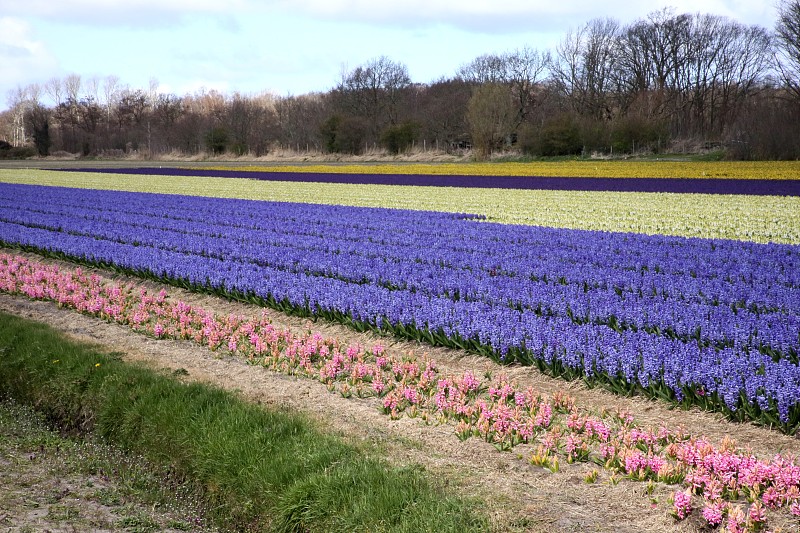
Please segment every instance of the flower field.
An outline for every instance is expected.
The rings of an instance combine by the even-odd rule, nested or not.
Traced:
[[[47,301],[126,326],[156,338],[184,339],[208,346],[213,350],[225,350],[276,371],[321,381],[341,396],[377,399],[385,415],[417,417],[429,424],[448,424],[461,439],[479,437],[504,450],[523,443],[534,445],[526,458],[529,463],[557,472],[561,463],[594,463],[599,467],[585,475],[585,483],[596,483],[601,474],[614,484],[624,479],[648,483],[648,495],[656,482],[677,487],[672,496],[671,512],[679,521],[698,514],[708,527],[723,525],[731,531],[760,531],[774,514],[800,516],[800,468],[791,457],[776,456],[764,461],[738,448],[731,439],[717,446],[700,436],[663,426],[657,429],[640,426],[630,413],[592,413],[579,406],[565,393],[547,397],[530,388],[523,389],[503,375],[481,378],[468,371],[457,376],[440,373],[436,361],[407,354],[398,356],[385,353],[383,346],[346,345],[315,333],[299,334],[274,326],[265,312],[258,316],[216,315],[171,297],[164,289],[155,295],[132,283],[119,284],[95,274],[88,275],[79,268],[61,268],[3,252],[0,256],[0,291]]]
[[[494,162],[488,163],[387,164],[365,165],[352,164],[336,165],[256,165],[240,166],[242,170],[265,172],[329,173],[348,174],[398,174],[438,176],[518,176],[585,177],[612,178],[698,178],[703,179],[712,178],[796,180],[800,179],[800,164],[796,161],[741,162],[719,161],[696,162],[674,161],[607,161],[573,161],[519,163],[515,162],[501,163]],[[208,166],[203,168],[228,170],[231,168]]]
[[[356,184],[363,185],[397,185],[431,187],[481,188],[496,189],[623,192],[686,193],[800,196],[800,180],[793,179],[721,178],[658,178],[592,177],[476,175],[389,173],[400,168],[382,166],[372,173],[318,172],[274,169],[262,170],[258,167],[218,168],[150,168],[68,169],[74,172],[96,172],[125,174],[237,178],[287,182]]]
[[[800,425],[800,317],[800,246],[582,231],[485,223],[479,215],[283,203],[4,184],[0,186],[0,241],[263,303],[294,313],[319,315],[360,328],[373,328],[442,345],[464,348],[507,362],[518,361],[567,378],[582,378],[623,393],[638,391],[679,403],[719,410],[736,420],[754,420],[794,434]]]
[[[624,192],[543,190],[516,190],[512,193],[503,189],[404,186],[264,181],[243,179],[184,176],[168,176],[0,169],[0,182],[172,194],[191,194],[212,197],[392,208],[480,214],[493,222],[561,228],[737,240],[769,243],[800,244],[800,197],[712,194],[642,193]]]

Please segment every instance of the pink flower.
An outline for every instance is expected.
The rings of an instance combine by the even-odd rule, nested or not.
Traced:
[[[395,393],[390,393],[384,398],[383,405],[384,409],[388,411],[393,411],[398,407],[399,401]]]
[[[379,377],[374,380],[372,384],[372,388],[376,393],[380,395],[386,389],[386,385],[383,380]]]
[[[792,515],[800,517],[800,503],[798,502],[793,502],[790,507],[790,511]]]
[[[754,523],[763,523],[766,519],[766,514],[764,506],[762,505],[760,501],[757,501],[751,505],[748,514],[749,519]]]
[[[538,407],[538,411],[534,420],[534,424],[539,427],[544,428],[549,427],[552,419],[552,407],[549,403],[542,401]]]
[[[746,522],[745,515],[740,506],[730,505],[728,507],[728,523],[727,521],[728,532],[733,533],[743,533],[746,531],[745,522]]]
[[[718,526],[722,522],[723,514],[723,506],[720,504],[714,504],[705,507],[702,512],[703,517],[709,525],[713,527]]]
[[[681,520],[689,516],[692,510],[691,501],[691,496],[688,491],[676,491],[673,496],[674,504],[674,513],[677,518]]]
[[[405,387],[402,392],[403,396],[407,401],[413,405],[419,404],[419,393],[417,389],[410,387]]]
[[[478,390],[480,386],[480,382],[474,375],[471,371],[466,371],[463,376],[459,384],[459,389],[465,392],[473,392]]]

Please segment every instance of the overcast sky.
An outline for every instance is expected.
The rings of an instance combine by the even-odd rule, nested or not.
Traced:
[[[0,0],[0,110],[8,108],[8,93],[15,88],[74,73],[85,79],[115,76],[132,89],[148,87],[151,79],[157,80],[160,92],[193,93],[202,89],[255,94],[267,91],[284,96],[332,89],[344,70],[349,70],[381,55],[406,65],[413,81],[424,83],[453,75],[458,67],[485,53],[498,53],[526,46],[551,51],[569,30],[597,17],[610,17],[625,24],[668,6],[678,13],[711,13],[772,29],[776,19],[775,0],[674,0],[665,2],[621,0],[391,0]]]

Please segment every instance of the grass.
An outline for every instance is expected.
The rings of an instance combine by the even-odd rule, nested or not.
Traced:
[[[204,530],[197,503],[187,491],[163,488],[168,473],[154,468],[140,457],[126,453],[97,439],[69,439],[50,428],[42,416],[31,408],[6,399],[0,401],[0,510],[0,529],[7,527],[23,530],[114,530],[121,529],[132,531],[127,525],[132,521],[146,521],[154,526],[153,531],[193,531]]]
[[[266,409],[246,403],[226,391],[199,384],[183,384],[167,376],[122,362],[117,356],[68,340],[48,327],[6,314],[0,314],[0,389],[20,403],[31,405],[66,432],[99,436],[129,453],[140,454],[159,468],[168,470],[183,484],[190,484],[202,497],[210,520],[227,529],[285,531],[332,531],[355,530],[383,531],[484,530],[488,523],[469,508],[472,502],[449,496],[432,484],[425,473],[414,467],[393,467],[341,439],[319,431],[307,418],[295,413]]]

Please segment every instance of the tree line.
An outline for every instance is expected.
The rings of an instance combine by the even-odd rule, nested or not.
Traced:
[[[152,158],[171,152],[189,155],[205,153],[261,156],[277,149],[357,154],[377,148],[396,154],[411,150],[470,151],[479,159],[504,150],[540,156],[638,153],[722,148],[729,157],[741,159],[798,159],[800,150],[800,0],[783,0],[778,7],[778,19],[773,30],[716,15],[679,13],[665,8],[625,26],[612,18],[594,19],[567,33],[554,50],[537,50],[526,46],[505,52],[482,55],[461,66],[453,75],[425,84],[413,83],[406,66],[383,55],[345,72],[330,91],[291,96],[227,94],[207,90],[181,96],[159,92],[156,79],[145,89],[125,87],[117,77],[83,79],[78,74],[17,88],[9,94],[10,109],[0,116],[0,154],[45,155],[61,152],[112,156],[139,153]]]

